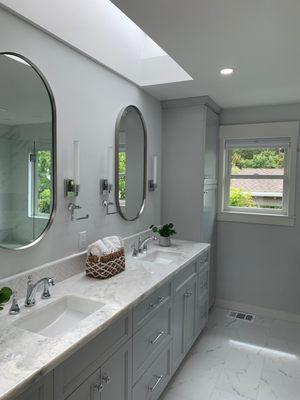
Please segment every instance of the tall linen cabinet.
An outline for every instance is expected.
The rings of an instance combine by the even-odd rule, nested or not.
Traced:
[[[211,243],[210,278],[210,307],[214,304],[215,298],[216,266],[216,228],[217,194],[218,150],[219,115],[220,109],[208,96],[162,101],[163,115],[162,158],[162,223],[174,222],[177,232],[177,238],[196,241]]]

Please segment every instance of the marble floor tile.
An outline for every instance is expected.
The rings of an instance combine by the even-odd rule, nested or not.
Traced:
[[[299,378],[293,378],[284,374],[280,371],[276,371],[264,370],[262,376],[257,400],[299,400],[300,396],[300,383]]]
[[[160,400],[296,400],[300,400],[300,324],[287,322],[274,319],[256,316],[253,324],[228,318],[228,311],[216,308],[211,314],[206,328],[191,350],[189,354],[164,393]]]
[[[212,394],[209,400],[250,400],[250,399],[243,396],[241,396],[238,394],[234,394],[223,391],[216,389],[215,389]],[[173,399],[175,400],[175,398]]]

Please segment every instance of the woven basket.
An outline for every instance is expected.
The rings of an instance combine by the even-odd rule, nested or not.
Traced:
[[[123,248],[111,254],[104,255],[100,257],[89,254],[86,261],[86,275],[93,278],[100,279],[107,279],[124,271],[125,269],[125,252]]]

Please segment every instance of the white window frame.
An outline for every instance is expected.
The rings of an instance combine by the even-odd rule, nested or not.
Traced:
[[[33,182],[37,180],[37,164],[32,162],[31,162],[30,158],[33,153],[31,149],[28,154],[28,217],[30,218],[45,219],[49,219],[50,213],[39,213],[37,209],[38,199],[37,193],[34,189]],[[40,145],[36,145],[35,152],[37,158],[37,153],[40,151],[51,151],[46,146]],[[35,202],[32,201],[34,196]],[[35,209],[33,208],[35,203]]]
[[[293,121],[290,122],[262,123],[258,124],[226,125],[220,126],[219,181],[218,220],[222,221],[252,223],[293,226],[295,219],[295,202],[296,180],[297,148],[297,144],[299,132],[299,122]],[[283,179],[284,184],[283,191],[283,206],[282,210],[241,208],[231,207],[228,205],[229,201],[230,179],[235,176],[230,175],[229,155],[228,144],[230,141],[238,143],[244,141],[252,142],[254,141],[262,146],[270,141],[274,145],[280,143],[287,149],[285,160],[284,176],[264,176],[264,179]],[[252,179],[255,177],[243,175],[243,179]]]

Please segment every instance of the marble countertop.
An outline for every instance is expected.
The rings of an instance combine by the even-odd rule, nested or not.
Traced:
[[[21,305],[21,313],[16,316],[7,315],[7,306],[0,318],[0,400],[7,400],[12,398],[24,390],[40,377],[45,375],[102,331],[121,315],[126,313],[144,298],[161,285],[187,264],[208,248],[209,244],[174,240],[172,246],[164,250],[181,252],[177,260],[167,265],[160,265],[143,261],[143,256],[133,258],[130,254],[126,255],[126,271],[108,280],[99,280],[88,278],[83,272],[61,282],[51,289],[52,298],[42,302],[37,295],[37,303],[34,307],[29,309]],[[80,296],[105,303],[103,307],[80,322],[70,331],[61,336],[50,338],[18,328],[12,324],[27,314],[36,312],[51,303],[68,294]],[[154,244],[149,249],[148,253],[158,249],[158,245]],[[164,251],[160,246],[159,250]]]

